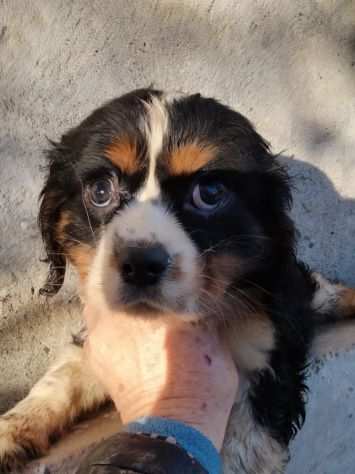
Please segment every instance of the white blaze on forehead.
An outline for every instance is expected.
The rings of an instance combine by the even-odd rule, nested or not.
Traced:
[[[168,128],[168,116],[166,108],[163,102],[156,97],[152,97],[152,103],[145,103],[147,111],[147,118],[144,124],[144,131],[147,138],[148,146],[149,164],[148,177],[142,189],[137,196],[137,200],[141,202],[156,199],[160,194],[160,186],[156,175],[157,159],[162,149],[164,138]]]

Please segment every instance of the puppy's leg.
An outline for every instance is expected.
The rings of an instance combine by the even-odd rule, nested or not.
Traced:
[[[355,319],[355,289],[346,287],[341,284],[332,283],[319,274],[313,272],[313,278],[315,279],[317,286],[314,295],[312,305],[317,317],[319,323],[331,323],[351,319]]]
[[[331,283],[319,274],[312,274],[316,281],[317,285],[313,300],[313,307],[315,311],[315,316],[318,323],[317,331],[312,346],[312,351],[311,353],[313,357],[323,357],[330,353],[334,353],[350,349],[355,347],[355,289],[346,287],[340,284]]]
[[[81,413],[92,409],[103,403],[107,397],[102,385],[97,381],[84,359],[82,347],[71,345],[58,360],[30,391],[29,395],[12,409],[0,418],[0,473],[13,472],[17,468],[32,458],[42,455],[48,450],[51,440],[62,432],[65,427],[69,424]]]

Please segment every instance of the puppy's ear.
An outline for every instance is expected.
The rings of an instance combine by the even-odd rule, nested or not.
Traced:
[[[58,157],[59,147],[53,143],[54,147],[48,154],[49,162],[49,172],[44,186],[40,194],[40,207],[38,221],[47,256],[45,260],[49,265],[48,275],[45,284],[39,291],[40,295],[51,296],[55,295],[60,289],[64,281],[66,268],[66,257],[64,251],[57,238],[56,231],[61,208],[65,200],[58,183],[57,178],[59,155]]]

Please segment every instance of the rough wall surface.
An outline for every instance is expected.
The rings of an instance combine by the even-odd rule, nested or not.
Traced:
[[[45,265],[39,262],[42,250],[36,223],[37,199],[42,180],[43,149],[47,146],[46,137],[57,139],[63,131],[76,123],[102,102],[131,89],[153,83],[160,88],[197,92],[217,97],[247,115],[278,152],[282,151],[295,183],[293,213],[300,230],[299,252],[308,263],[328,276],[355,285],[355,151],[355,0],[349,0],[211,0],[100,0],[0,0],[0,335],[1,347],[0,370],[0,409],[4,409],[22,396],[41,374],[58,349],[69,340],[70,334],[79,324],[75,299],[65,305],[71,294],[70,286],[56,298],[48,302],[39,300],[37,292],[45,276]],[[336,392],[344,374],[355,384],[355,376],[350,369],[355,356],[350,354],[329,364],[329,384]],[[290,471],[294,474],[301,472],[348,474],[350,470],[303,470],[297,467]],[[310,440],[321,435],[319,446],[329,441],[323,434],[309,429]],[[322,397],[322,382],[315,379],[313,397]],[[327,406],[324,398],[322,422],[333,428],[333,420],[327,421]],[[351,446],[344,445],[344,451],[334,455],[353,456]],[[348,398],[339,391],[339,405],[348,404]]]

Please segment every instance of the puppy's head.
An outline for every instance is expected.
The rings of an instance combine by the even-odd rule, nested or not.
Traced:
[[[286,212],[290,199],[287,177],[270,153],[268,146],[244,117],[212,99],[194,95],[169,100],[162,92],[149,89],[135,91],[106,104],[69,132],[49,151],[49,174],[43,190],[39,221],[50,264],[49,276],[43,293],[55,294],[63,283],[66,263],[70,262],[78,271],[82,292],[113,308],[138,309],[146,311],[178,313],[187,317],[226,316],[227,303],[235,311],[248,306],[246,288],[256,288],[271,269],[293,251],[293,229]]]

